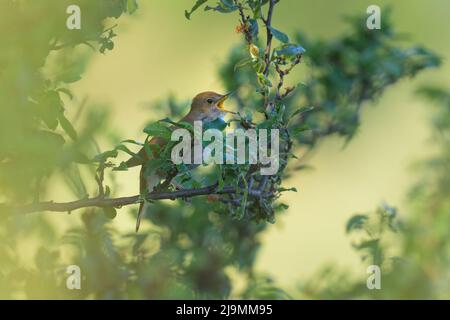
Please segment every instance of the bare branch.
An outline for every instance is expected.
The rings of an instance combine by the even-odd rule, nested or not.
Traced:
[[[289,74],[294,68],[294,67],[300,63],[302,58],[302,54],[300,54],[296,56],[296,57],[291,63],[291,65],[287,68],[283,70],[281,68],[279,64],[285,62],[281,58],[277,58],[277,63],[276,61],[275,65],[276,73],[277,71],[279,77],[279,81],[276,89],[276,98],[277,100],[281,100],[292,92],[295,88],[295,87],[286,88],[285,93],[281,94],[282,87],[283,89],[285,76]]]
[[[264,22],[266,26],[267,39],[265,53],[265,59],[266,67],[265,65],[264,75],[267,76],[269,72],[271,49],[272,40],[273,36],[270,27],[271,29],[271,24],[274,6],[278,1],[274,0],[270,0],[270,1],[267,18],[264,21]]]
[[[91,207],[97,207],[101,208],[112,207],[119,207],[139,203],[143,201],[140,195],[115,198],[104,198],[98,197],[78,200],[70,202],[60,203],[49,201],[20,206],[11,206],[4,204],[0,204],[0,211],[9,211],[18,214],[26,214],[36,212],[48,211],[53,212],[70,212],[79,209]],[[160,200],[167,199],[174,200],[178,198],[189,198],[197,196],[210,195],[233,194],[237,194],[240,192],[234,186],[227,186],[218,191],[217,183],[206,187],[174,191],[172,192],[152,192],[147,195],[147,200]],[[261,197],[272,196],[269,194],[265,194],[259,190],[249,190],[249,196]]]
[[[238,8],[239,13],[241,20],[242,26],[244,26],[243,30],[242,30],[245,36],[246,42],[249,44],[251,44],[253,39],[252,40],[252,36],[247,28],[248,24],[249,17],[245,15],[244,10],[244,8],[241,3],[236,0],[235,0],[235,4]]]

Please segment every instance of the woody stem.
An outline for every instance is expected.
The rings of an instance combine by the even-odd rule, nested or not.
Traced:
[[[60,203],[51,201],[45,202],[35,203],[19,206],[10,206],[6,204],[0,204],[0,212],[9,212],[17,214],[26,214],[36,212],[48,211],[53,212],[70,212],[74,210],[91,207],[105,208],[108,207],[120,207],[138,203],[142,201],[142,198],[138,195],[133,196],[114,198],[103,198],[99,197],[83,199],[70,202]],[[178,198],[187,198],[206,195],[235,194],[241,193],[241,191],[232,186],[226,186],[219,191],[217,184],[216,184],[205,187],[166,192],[152,192],[147,195],[147,200],[160,200],[167,199],[174,200]],[[270,196],[270,194],[266,194],[260,190],[249,190],[249,196],[262,197]]]

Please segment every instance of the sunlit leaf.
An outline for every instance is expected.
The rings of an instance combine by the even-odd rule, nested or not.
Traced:
[[[190,11],[185,10],[185,16],[189,21],[191,16],[200,6],[201,6],[207,2],[209,0],[197,0],[193,7],[192,7]]]
[[[127,0],[127,11],[129,14],[133,14],[138,8],[138,5],[137,0]]]
[[[77,135],[76,131],[70,122],[65,116],[64,113],[61,112],[58,118],[60,124],[63,129],[72,140],[77,140]]]

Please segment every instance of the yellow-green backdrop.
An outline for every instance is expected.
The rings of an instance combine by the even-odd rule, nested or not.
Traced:
[[[300,192],[284,195],[290,208],[263,236],[263,246],[257,262],[257,270],[271,275],[282,287],[291,288],[301,279],[309,276],[322,264],[333,261],[360,274],[366,273],[356,254],[352,251],[344,231],[345,222],[353,213],[370,211],[383,200],[399,207],[401,214],[408,215],[405,196],[416,175],[411,165],[431,151],[427,148],[429,112],[425,102],[417,99],[413,92],[421,83],[434,84],[450,88],[450,68],[446,61],[450,55],[450,38],[449,34],[450,2],[446,0],[377,1],[359,0],[283,0],[274,18],[274,25],[287,30],[300,29],[309,36],[327,39],[347,31],[343,16],[364,13],[370,4],[393,7],[393,25],[401,32],[409,35],[408,41],[425,45],[444,57],[443,68],[426,72],[413,81],[406,80],[389,89],[373,107],[364,110],[361,126],[355,138],[347,145],[341,139],[331,138],[323,142],[308,161],[314,169],[301,172],[285,183],[297,188]],[[237,21],[234,15],[205,14],[196,12],[191,22],[183,17],[184,10],[192,5],[192,0],[163,1],[157,0],[139,1],[141,8],[135,15],[122,18],[115,41],[115,49],[104,56],[95,55],[82,79],[74,87],[75,95],[92,103],[105,103],[111,108],[112,126],[121,137],[143,139],[142,129],[147,120],[163,118],[163,114],[152,111],[149,102],[163,98],[170,93],[181,98],[189,98],[199,91],[210,90],[221,91],[216,68],[218,62],[224,61],[229,48],[240,40],[234,29]],[[119,194],[137,194],[138,171],[116,175],[120,187]],[[112,222],[122,230],[132,230],[134,225],[129,216],[120,215]],[[303,66],[296,71],[299,78],[307,75],[307,67]],[[68,194],[56,189],[55,194],[63,199]]]

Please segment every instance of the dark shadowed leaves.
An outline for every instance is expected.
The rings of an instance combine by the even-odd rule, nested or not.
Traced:
[[[253,38],[256,38],[258,36],[259,28],[258,23],[256,19],[249,19],[248,24],[248,30],[250,34]]]
[[[346,228],[346,232],[349,233],[350,233],[355,230],[359,230],[363,228],[364,224],[367,222],[368,218],[368,216],[366,215],[358,214],[353,216],[352,216],[347,223]]]
[[[293,44],[288,44],[280,47],[275,51],[278,56],[282,56],[291,57],[299,55],[305,53],[306,51],[302,46]]]
[[[289,41],[289,37],[284,33],[280,31],[279,30],[272,27],[269,27],[270,30],[274,37],[278,40],[284,43],[288,43]]]
[[[160,122],[154,122],[156,123],[151,123],[145,127],[143,131],[150,136],[157,137],[161,137],[170,140],[171,132],[171,130]]]
[[[238,8],[233,2],[232,0],[220,0],[215,7],[207,6],[205,7],[205,11],[212,10],[222,13],[230,13],[237,10]]]

